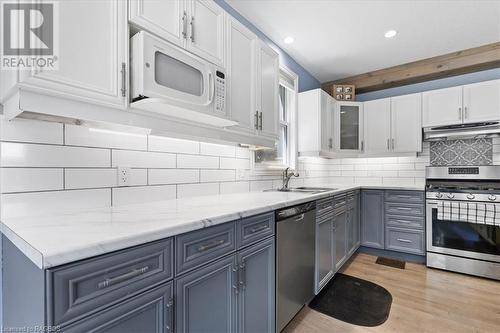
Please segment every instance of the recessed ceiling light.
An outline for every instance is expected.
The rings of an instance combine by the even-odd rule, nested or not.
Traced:
[[[392,38],[397,35],[397,31],[395,30],[388,30],[384,35],[384,37],[388,38]]]
[[[288,36],[284,39],[284,43],[289,44],[293,43],[294,42],[294,38],[290,36]]]

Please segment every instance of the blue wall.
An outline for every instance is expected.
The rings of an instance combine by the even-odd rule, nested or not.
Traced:
[[[321,86],[320,82],[315,78],[283,50],[249,21],[240,14],[227,3],[223,0],[215,0],[216,3],[232,16],[254,33],[262,40],[266,42],[271,47],[279,54],[279,63],[284,65],[294,72],[299,76],[299,92],[317,88]]]
[[[500,68],[477,72],[440,79],[414,84],[393,88],[360,94],[356,96],[356,101],[365,101],[389,97],[408,94],[449,87],[462,85],[484,81],[498,79],[500,79]]]

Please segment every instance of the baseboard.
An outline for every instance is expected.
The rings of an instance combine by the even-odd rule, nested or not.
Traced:
[[[366,247],[361,246],[358,250],[359,253],[364,253],[376,256],[380,256],[388,258],[421,264],[426,264],[426,257],[424,256],[417,255],[399,252],[389,250],[372,248]]]

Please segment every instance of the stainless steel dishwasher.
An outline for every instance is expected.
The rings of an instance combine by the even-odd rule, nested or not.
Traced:
[[[299,311],[303,306],[313,298],[314,294],[314,273],[315,251],[315,202],[308,203],[276,211],[277,233],[277,261],[276,265],[277,283],[276,293],[277,309],[277,325],[279,333]]]

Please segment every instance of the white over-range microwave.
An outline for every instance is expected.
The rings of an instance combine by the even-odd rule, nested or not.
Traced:
[[[221,127],[234,125],[238,123],[227,119],[228,113],[226,107],[226,76],[223,69],[170,43],[156,37],[144,31],[135,34],[131,39],[131,86],[132,100],[131,107],[144,110],[151,111],[180,119],[202,123]]]

